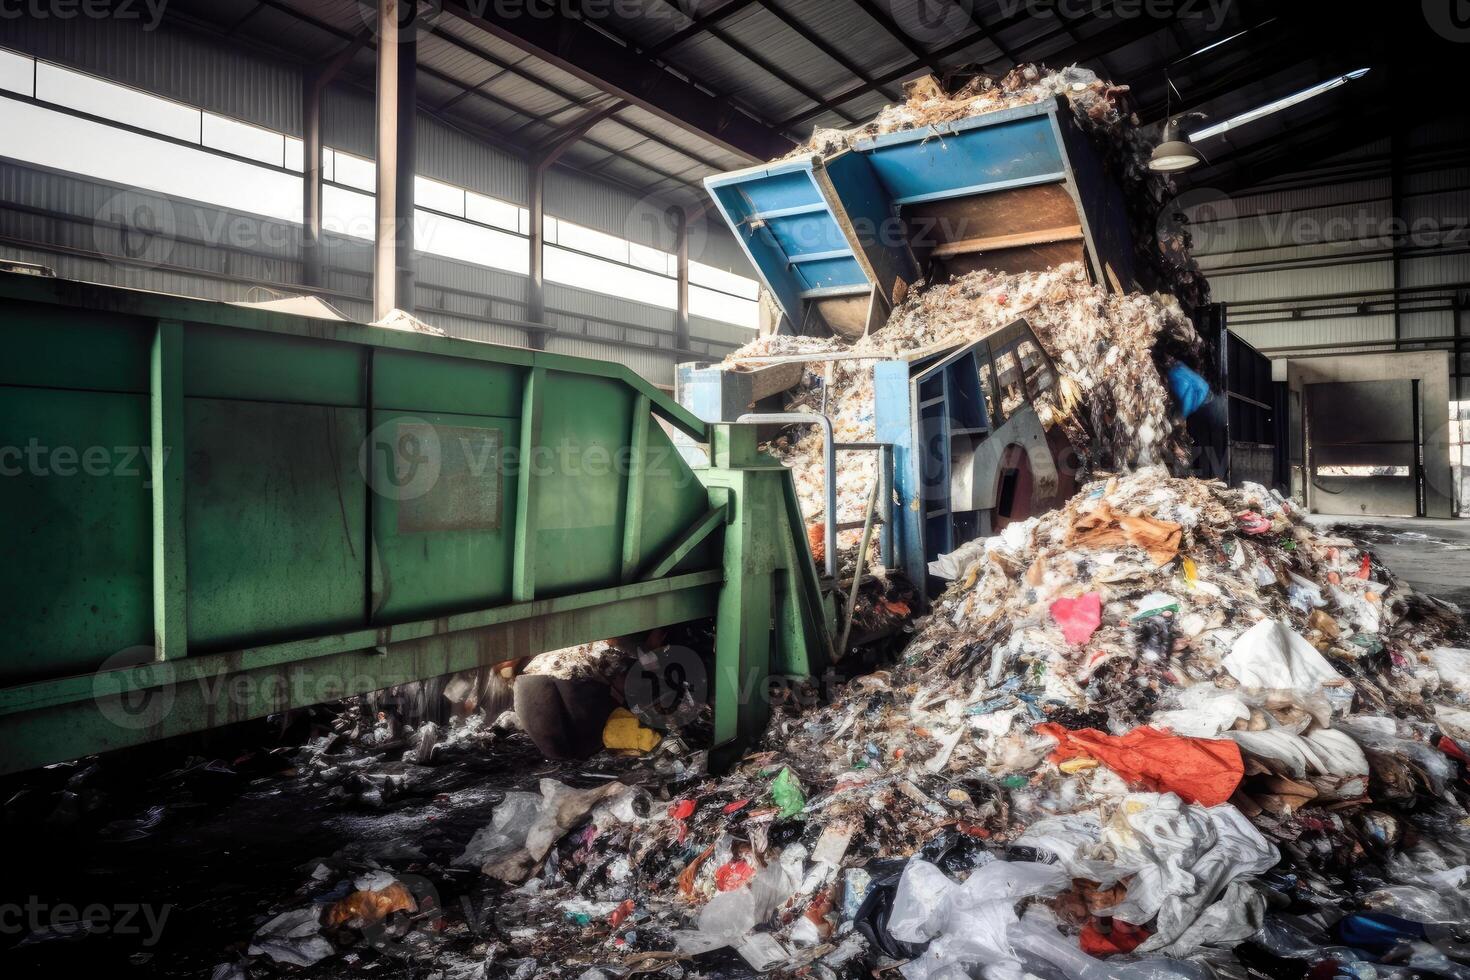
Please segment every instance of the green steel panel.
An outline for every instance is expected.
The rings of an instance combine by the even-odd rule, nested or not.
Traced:
[[[149,408],[148,395],[3,387],[0,391],[0,580],[5,628],[0,630],[0,683],[10,684],[92,670],[114,656],[150,656],[153,632],[150,519]]]
[[[646,434],[644,458],[645,473],[642,496],[642,526],[640,540],[643,565],[668,551],[677,539],[709,509],[709,498],[700,481],[677,450],[665,429],[655,421],[649,425]],[[720,561],[720,541],[716,538],[702,543],[675,566],[675,570],[716,566]]]
[[[622,520],[627,477],[627,453],[619,453],[629,438],[635,392],[615,380],[583,377],[550,370],[546,375],[546,391],[542,399],[540,437],[531,458],[518,463],[531,468],[532,491],[536,496],[535,595],[557,595],[620,580],[623,538]],[[704,491],[693,488],[702,499]]]
[[[375,407],[424,413],[428,412],[499,417],[520,417],[525,373],[524,366],[400,351],[379,350],[374,357],[373,394]]]
[[[168,659],[187,656],[187,589],[184,492],[185,486],[185,426],[183,384],[183,326],[176,320],[161,320],[157,322],[150,360],[150,401],[152,565],[155,658]]]
[[[362,624],[367,600],[365,547],[367,486],[359,470],[359,452],[366,434],[361,410],[191,398],[185,400],[187,559],[190,598],[189,633],[194,649],[219,649]]]
[[[4,304],[5,357],[0,359],[0,384],[137,392],[148,392],[150,352],[155,320],[86,310],[69,309],[61,314],[54,305],[6,300]]]
[[[372,495],[375,570],[374,577],[374,622],[392,622],[509,602],[511,594],[517,486],[513,471],[504,466],[505,448],[518,446],[520,419],[438,414],[427,415],[381,410],[374,413],[374,427],[367,446],[373,461],[373,484],[381,491]],[[416,440],[411,449],[424,457],[420,470],[400,467],[396,480],[389,480],[388,469],[404,439]]]
[[[54,702],[40,710],[7,710],[12,706],[0,704],[0,741],[8,747],[0,757],[0,774],[257,717],[291,708],[481,666],[503,659],[519,659],[601,637],[640,632],[709,615],[716,605],[717,573],[706,573],[503,609],[466,618],[464,623],[440,620],[404,630],[402,639],[385,638],[376,653],[361,647],[372,635],[344,637],[331,649],[312,653],[293,644],[284,657],[253,656],[251,652],[206,655],[84,678],[76,696]],[[127,682],[147,677],[147,686]],[[109,690],[136,692],[117,696]]]
[[[195,324],[190,326],[184,349],[185,392],[186,396],[344,406],[362,405],[362,349],[355,346],[310,339]]]
[[[755,451],[753,432],[720,428],[714,467],[694,473],[673,447],[665,422],[703,441],[710,429],[622,365],[75,283],[0,274],[0,326],[16,355],[0,371],[20,386],[0,387],[0,446],[113,447],[103,473],[58,479],[26,473],[0,481],[0,504],[10,516],[0,594],[11,628],[0,642],[0,735],[10,746],[0,770],[20,768],[550,649],[717,614],[718,729],[725,741],[756,732],[765,707],[731,702],[774,665],[799,672],[817,667],[823,611],[786,469]],[[242,701],[221,700],[221,683],[262,683]],[[148,695],[139,711],[113,711],[123,691]],[[415,479],[430,459],[431,478]]]

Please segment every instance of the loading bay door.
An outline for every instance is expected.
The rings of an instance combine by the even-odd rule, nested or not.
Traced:
[[[1322,383],[1306,385],[1307,407],[1306,430],[1311,488],[1308,500],[1312,511],[1328,514],[1389,516],[1422,516],[1418,381],[1410,380],[1384,380],[1380,381]]]

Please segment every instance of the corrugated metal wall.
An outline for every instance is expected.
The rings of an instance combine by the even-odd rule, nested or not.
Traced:
[[[1270,185],[1227,196],[1196,188],[1185,199],[1201,265],[1209,276],[1214,297],[1228,304],[1230,328],[1276,359],[1428,348],[1451,350],[1451,457],[1457,468],[1462,511],[1470,504],[1470,336],[1465,310],[1470,303],[1470,122],[1462,115],[1365,142],[1353,151],[1273,180]]]
[[[1284,175],[1264,186],[1227,196],[1196,188],[1186,199],[1199,262],[1209,276],[1214,297],[1229,305],[1231,326],[1252,344],[1278,357],[1432,347],[1454,348],[1457,324],[1464,331],[1462,305],[1470,284],[1470,174],[1470,128],[1461,117],[1375,140],[1297,173]]]
[[[298,237],[280,223],[0,159],[0,256],[50,265],[59,275],[226,300],[255,299],[297,291],[302,275]],[[138,22],[103,20],[73,31],[57,20],[29,22],[0,19],[0,45],[294,136],[301,135],[300,72],[167,24],[145,33]],[[552,338],[547,348],[623,362],[658,384],[673,383],[674,311],[557,284],[547,286],[548,322],[566,335]],[[459,337],[524,345],[529,335],[509,322],[524,317],[527,286],[524,276],[423,254],[417,260],[419,316]],[[676,247],[666,202],[578,173],[554,167],[547,180],[547,214],[666,251]],[[421,113],[417,125],[417,171],[423,175],[521,205],[527,202],[527,167],[522,158]],[[364,243],[349,239],[329,239],[325,297],[352,319],[370,316],[370,255]],[[371,97],[359,90],[333,87],[325,93],[322,115],[325,145],[371,158],[374,126]],[[123,226],[140,207],[174,215],[179,228],[221,228],[227,222],[251,229],[249,248],[223,247],[179,233],[170,239],[138,235]],[[749,265],[723,224],[701,221],[690,227],[691,260],[749,276]],[[691,347],[718,358],[753,334],[727,323],[693,318]]]

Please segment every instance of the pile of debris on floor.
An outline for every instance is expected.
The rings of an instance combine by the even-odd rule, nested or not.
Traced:
[[[1069,263],[1051,270],[1011,274],[982,270],[911,291],[884,326],[849,345],[837,339],[776,335],[758,338],[727,357],[725,365],[761,364],[774,357],[841,355],[807,362],[805,378],[787,396],[790,410],[825,412],[832,420],[837,442],[869,442],[875,439],[873,363],[980,340],[1020,318],[1026,320],[1062,376],[1059,383],[1041,392],[1035,404],[1044,426],[1062,425],[1079,459],[1091,468],[1128,469],[1163,463],[1180,472],[1189,467],[1190,443],[1182,417],[1153,355],[1160,342],[1187,359],[1198,360],[1202,341],[1174,298],[1163,294],[1110,294],[1088,280],[1080,264]],[[769,449],[791,468],[805,519],[825,521],[821,432],[809,426],[794,436],[777,440]],[[877,477],[877,458],[871,453],[844,453],[839,457],[838,520],[862,522],[867,493]]]
[[[799,975],[833,978],[898,968],[906,979],[1019,978],[1470,977],[1464,936],[1470,876],[1470,651],[1459,611],[1405,588],[1365,550],[1313,531],[1290,503],[1258,487],[1235,490],[1150,469],[1091,483],[1066,507],[944,556],[932,571],[953,581],[895,668],[851,679],[823,707],[778,709],[763,743],[723,778],[660,780],[649,765],[579,790],[554,780],[507,796],[454,862],[480,874],[491,889],[492,926],[462,976],[562,977]],[[377,880],[345,915],[401,899]]]
[[[1162,212],[1178,193],[1169,176],[1150,170],[1148,164],[1158,132],[1144,127],[1130,105],[1129,87],[1100,79],[1094,72],[1073,65],[1056,71],[1036,64],[1022,64],[1000,78],[978,73],[961,74],[943,79],[928,76],[905,84],[906,102],[885,107],[871,121],[846,130],[820,129],[788,156],[837,153],[865,137],[949,123],[990,112],[1060,97],[1065,100],[1124,192],[1137,253],[1160,287],[1174,293],[1189,310],[1208,302],[1209,284],[1191,255],[1188,228]]]

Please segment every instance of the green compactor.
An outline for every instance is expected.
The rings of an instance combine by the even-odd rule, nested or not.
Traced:
[[[0,361],[0,512],[4,513],[0,592],[0,772],[16,771],[607,638],[713,616],[717,641],[709,682],[717,745],[731,750],[764,728],[770,678],[820,675],[831,653],[834,610],[822,594],[788,471],[756,447],[754,425],[704,422],[620,364],[19,273],[0,273],[0,328],[10,353]],[[709,464],[692,467],[673,445],[676,431],[705,449]]]

